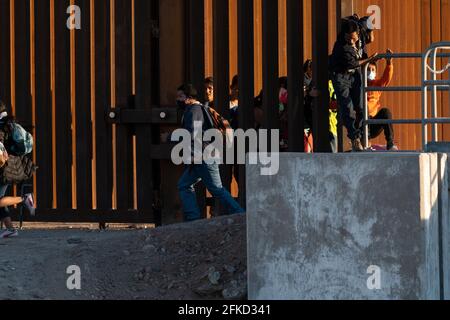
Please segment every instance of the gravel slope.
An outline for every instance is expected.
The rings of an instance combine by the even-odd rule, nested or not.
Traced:
[[[245,299],[247,290],[245,217],[233,216],[176,225],[155,229],[108,231],[76,230],[72,229],[60,230],[25,230],[20,233],[20,237],[15,239],[0,239],[0,299]],[[81,290],[68,290],[66,284],[67,279],[70,275],[65,272],[70,265],[79,265],[81,272]]]

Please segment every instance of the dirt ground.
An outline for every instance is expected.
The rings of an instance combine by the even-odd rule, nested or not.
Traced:
[[[160,228],[134,229],[115,228],[103,231],[89,229],[90,225],[70,229],[52,226],[51,229],[36,229],[36,225],[26,225],[17,239],[0,239],[0,299],[97,299],[155,299],[159,300],[172,299],[245,299],[247,290],[246,257],[246,233],[245,216],[230,216],[184,224],[179,224]],[[68,290],[66,283],[69,276],[66,272],[68,266],[77,265],[81,271],[81,290]]]

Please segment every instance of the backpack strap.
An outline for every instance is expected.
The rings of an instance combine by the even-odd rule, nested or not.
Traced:
[[[214,109],[210,108],[209,111],[213,120],[215,123],[215,127],[220,130],[224,132],[225,131],[228,129],[231,129],[231,126],[228,120],[227,120],[216,111]]]
[[[203,105],[201,105],[205,121],[208,125],[208,127],[209,129],[214,128],[216,128],[215,123],[211,114],[209,110],[211,109],[202,104]]]

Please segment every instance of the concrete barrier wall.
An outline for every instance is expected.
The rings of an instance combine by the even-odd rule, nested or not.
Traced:
[[[441,254],[442,258],[443,286],[444,296],[446,300],[450,300],[450,202],[448,201],[448,197],[450,193],[449,187],[450,183],[448,179],[450,179],[450,143],[446,142],[438,142],[436,143],[430,143],[427,147],[428,150],[432,152],[437,152],[447,154],[447,170],[442,170],[441,175],[447,175],[446,185],[442,185],[442,190],[449,190],[449,192],[443,192],[441,196],[446,198],[443,199],[443,203],[447,203],[449,206],[447,210],[447,214],[443,213],[441,216],[441,233],[442,237],[441,240],[443,244]],[[443,167],[442,163],[440,167]]]
[[[449,188],[449,182],[450,174],[449,176],[450,164],[450,156],[446,154],[439,154],[440,173],[440,181],[441,185],[439,189],[440,193],[440,202],[439,206],[440,212],[439,211],[440,222],[439,226],[440,230],[440,241],[441,277],[442,285],[441,290],[442,290],[441,294],[443,299],[450,300],[450,217]]]
[[[450,264],[444,253],[450,246],[443,234],[448,218],[448,189],[446,167],[447,156],[435,154],[378,154],[380,153],[324,155],[280,154],[280,173],[274,176],[261,176],[259,165],[247,165],[248,263],[249,299],[444,299],[445,275],[444,268]]]

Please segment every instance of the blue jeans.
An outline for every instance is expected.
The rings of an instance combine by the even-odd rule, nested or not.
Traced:
[[[362,77],[360,72],[356,71],[354,74],[344,73],[335,73],[332,80],[338,103],[340,116],[348,132],[348,137],[352,140],[361,138],[362,134],[360,125],[352,115],[352,111],[356,112],[356,116],[362,121],[363,107]]]
[[[219,199],[227,210],[229,214],[236,214],[246,212],[240,206],[232,197],[230,193],[222,185],[218,164],[202,164],[200,165],[191,165],[186,168],[178,183],[178,188],[183,207],[185,221],[192,221],[201,219],[201,213],[197,203],[195,189],[195,185],[202,180],[206,187],[213,196]]]

